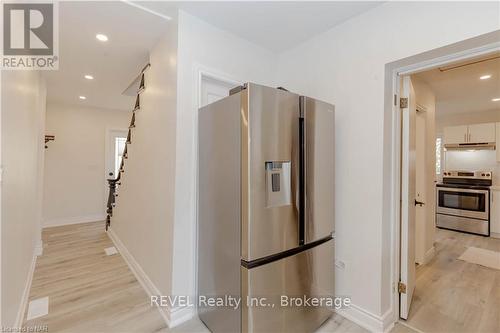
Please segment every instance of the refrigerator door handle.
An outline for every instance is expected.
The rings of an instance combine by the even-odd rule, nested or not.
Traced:
[[[300,96],[299,101],[299,159],[298,163],[299,185],[298,183],[299,191],[298,197],[299,201],[299,224],[298,228],[299,242],[299,247],[305,244],[306,235],[305,234],[306,230],[305,221],[306,223],[305,212],[306,212],[305,208],[305,121],[304,117],[305,111],[305,98],[302,96]]]

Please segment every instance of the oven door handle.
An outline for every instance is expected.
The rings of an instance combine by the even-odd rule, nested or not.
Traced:
[[[456,192],[470,193],[483,194],[488,194],[489,192],[488,190],[476,189],[455,188],[449,187],[438,187],[438,193],[439,191]]]
[[[415,206],[419,205],[421,207],[425,205],[425,203],[423,202],[417,201],[415,198]]]

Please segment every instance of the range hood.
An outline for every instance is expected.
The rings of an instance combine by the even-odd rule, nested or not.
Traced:
[[[447,150],[495,150],[496,148],[496,143],[494,142],[488,142],[484,143],[470,143],[450,144],[445,144],[444,147]]]

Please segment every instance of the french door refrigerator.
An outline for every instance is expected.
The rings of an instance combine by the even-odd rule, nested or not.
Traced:
[[[314,332],[331,314],[327,306],[300,306],[299,302],[291,304],[282,301],[311,297],[333,297],[334,290],[334,106],[308,97],[301,96],[287,91],[250,83],[232,90],[231,95],[199,109],[198,222],[198,260],[197,303],[199,317],[212,332]],[[209,304],[208,300],[221,300],[229,297],[242,300],[239,306],[225,303],[222,307]]]

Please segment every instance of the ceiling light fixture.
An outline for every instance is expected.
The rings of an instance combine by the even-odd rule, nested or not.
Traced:
[[[493,102],[497,102],[500,101],[500,98],[493,98],[492,100]]]
[[[487,75],[480,76],[481,81],[482,80],[485,80],[491,78],[491,75],[487,74]]]
[[[79,99],[84,100],[87,98],[84,96],[79,96]]]
[[[84,78],[88,80],[92,80],[95,78],[91,75],[85,75]]]
[[[106,35],[102,34],[97,34],[96,37],[96,39],[102,42],[106,42],[108,41],[108,37]]]

